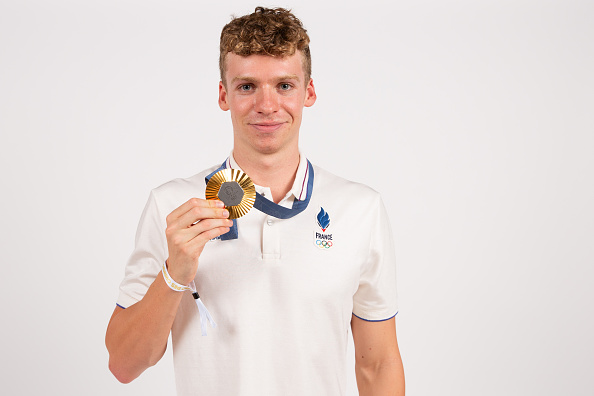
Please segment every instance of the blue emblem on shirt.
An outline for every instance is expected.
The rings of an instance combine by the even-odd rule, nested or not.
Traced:
[[[317,222],[324,233],[329,226],[330,224],[330,218],[328,213],[322,208],[321,209],[317,216]]]

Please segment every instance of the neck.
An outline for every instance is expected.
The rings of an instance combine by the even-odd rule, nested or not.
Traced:
[[[300,159],[298,148],[289,152],[265,154],[257,154],[252,156],[239,150],[234,149],[233,156],[238,165],[247,173],[255,184],[266,187],[271,189],[273,201],[278,204],[291,189],[294,183]]]

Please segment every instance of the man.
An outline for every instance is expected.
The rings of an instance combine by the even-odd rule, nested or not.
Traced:
[[[387,217],[378,193],[362,185],[346,181],[314,166],[299,152],[298,139],[303,108],[314,105],[316,95],[311,74],[309,39],[300,21],[287,10],[257,7],[254,13],[235,19],[225,26],[221,36],[219,106],[230,111],[234,135],[233,153],[220,168],[242,169],[254,181],[260,204],[235,222],[228,219],[229,212],[219,200],[205,200],[205,182],[220,166],[216,166],[187,179],[176,179],[153,190],[140,221],[134,250],[127,267],[118,302],[107,330],[106,344],[110,354],[109,367],[118,380],[127,384],[162,357],[171,331],[178,395],[343,395],[346,391],[345,360],[349,325],[355,342],[357,384],[361,395],[404,395],[404,376],[396,338],[395,324],[396,306],[394,254]],[[192,293],[173,290],[193,283],[217,324],[203,337],[208,319],[198,311]]]

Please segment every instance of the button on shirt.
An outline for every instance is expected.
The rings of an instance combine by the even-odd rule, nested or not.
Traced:
[[[274,227],[275,223],[283,220],[261,213],[254,209],[253,211],[261,214],[265,220],[262,225],[261,234],[262,258],[265,260],[280,259],[281,255],[280,248],[281,231],[279,227]],[[302,200],[306,198],[309,175],[307,160],[304,156],[300,155],[300,159],[294,182],[292,187],[278,204],[279,205],[287,208],[291,208],[295,199]],[[265,187],[254,184],[257,193],[272,201],[272,193],[270,187]],[[232,152],[227,161],[227,167],[229,168],[242,170],[235,160]]]

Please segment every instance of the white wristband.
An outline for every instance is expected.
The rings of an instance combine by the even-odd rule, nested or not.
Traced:
[[[188,290],[192,290],[189,286],[184,286],[174,281],[169,274],[167,270],[166,262],[163,263],[162,272],[163,276],[166,283],[172,290],[182,292]]]
[[[172,290],[182,292],[187,290],[191,291],[196,303],[200,314],[201,330],[203,336],[207,336],[207,328],[206,323],[208,322],[214,328],[218,327],[217,326],[214,320],[204,305],[200,298],[199,294],[198,294],[193,279],[189,286],[184,286],[174,281],[169,274],[167,270],[166,262],[163,263],[162,271],[163,277],[166,283]]]

